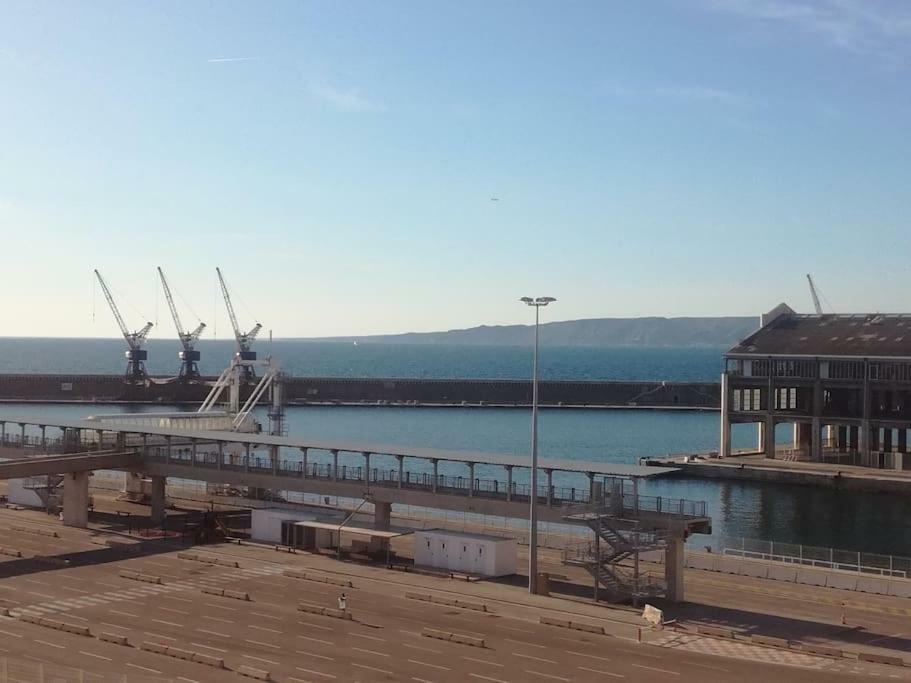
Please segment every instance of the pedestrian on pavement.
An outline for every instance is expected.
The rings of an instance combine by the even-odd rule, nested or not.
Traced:
[[[347,597],[345,593],[342,593],[338,598],[338,606],[339,610],[343,611],[347,611]]]

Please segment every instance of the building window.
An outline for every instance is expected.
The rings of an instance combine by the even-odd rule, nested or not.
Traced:
[[[775,410],[795,410],[797,407],[797,392],[796,388],[778,388],[775,392]]]
[[[742,411],[757,411],[761,410],[761,389],[735,389],[732,393],[732,410],[737,412]]]

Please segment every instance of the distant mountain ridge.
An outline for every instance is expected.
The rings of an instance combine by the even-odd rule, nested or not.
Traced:
[[[759,328],[759,316],[744,317],[691,317],[669,318],[660,317],[588,319],[545,323],[540,326],[540,344],[555,346],[588,346],[661,348],[666,347],[731,347]],[[436,332],[321,338],[317,341],[331,341],[367,343],[479,345],[527,345],[531,338],[533,325],[523,325],[485,326]]]

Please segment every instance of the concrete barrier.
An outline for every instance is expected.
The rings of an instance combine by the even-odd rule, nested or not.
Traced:
[[[127,637],[123,635],[106,632],[101,632],[98,636],[99,640],[112,643],[123,646],[130,646]]]
[[[904,666],[904,661],[901,657],[868,652],[859,652],[857,655],[859,661],[863,661],[890,665],[899,666]]]
[[[325,607],[314,605],[307,603],[300,602],[297,607],[298,611],[314,614],[323,615],[325,614]]]
[[[463,644],[474,647],[485,648],[486,646],[484,639],[461,634],[451,633],[451,642]]]
[[[889,595],[889,581],[886,579],[874,577],[859,576],[857,580],[857,591],[862,592],[886,595]]]
[[[750,638],[751,643],[765,646],[786,649],[790,647],[790,642],[786,639],[775,637],[759,635],[752,635]]]
[[[52,629],[73,634],[88,637],[92,637],[88,627],[71,624],[38,616],[24,614],[19,616],[19,620]]]
[[[421,634],[422,636],[441,640],[450,641],[453,635],[451,632],[446,632],[435,629],[427,628],[423,628]]]
[[[185,661],[193,661],[194,652],[173,646],[168,646],[166,654],[171,657]]]
[[[715,571],[715,561],[716,557],[708,553],[688,552],[686,555],[686,567],[688,568],[711,571]]]
[[[25,526],[16,525],[9,527],[11,530],[54,538],[59,538],[59,534],[57,532],[38,528],[34,528]]]
[[[601,626],[571,621],[570,626],[571,629],[590,633],[604,635],[605,633],[603,626]]]
[[[795,567],[773,564],[769,566],[767,578],[774,580],[789,582],[796,582],[797,578],[797,570]]]
[[[844,656],[844,652],[840,649],[829,646],[826,646],[814,644],[800,644],[799,647],[800,651],[811,654],[819,655],[836,658],[841,658]]]
[[[412,599],[435,604],[473,610],[475,611],[488,612],[486,604],[469,602],[456,599],[440,597],[427,594],[421,594],[408,592],[405,595],[407,599]]]
[[[230,560],[214,556],[200,554],[189,552],[179,552],[177,555],[179,559],[189,560],[208,564],[228,567],[233,568],[239,568],[239,563],[234,560]]]
[[[468,602],[459,600],[454,600],[454,606],[459,608],[473,610],[475,611],[488,612],[486,604]]]
[[[406,592],[405,597],[409,599],[430,602],[432,597],[428,594],[423,594],[408,592]]]
[[[911,598],[911,582],[904,580],[891,580],[889,587],[889,595],[896,597]]]
[[[323,615],[331,617],[346,620],[353,620],[353,615],[346,610],[342,610],[334,608],[328,608],[324,608]]]
[[[764,563],[747,560],[744,560],[741,565],[741,571],[744,576],[766,579],[768,575],[769,565]]]
[[[180,660],[198,663],[221,669],[225,668],[223,659],[209,655],[176,647],[148,641],[145,641],[139,645],[141,650],[172,657]]]
[[[202,593],[211,595],[220,596],[224,596],[225,590],[221,588],[202,587],[201,591]]]
[[[0,616],[2,616],[9,617],[10,615],[9,608],[4,607],[0,607]]]
[[[733,639],[734,637],[734,633],[732,629],[700,625],[697,625],[696,629],[698,634],[711,636],[720,638]]]
[[[799,569],[797,574],[796,583],[804,585],[809,585],[823,587],[827,586],[828,572],[824,572],[815,570],[803,569]]]
[[[828,574],[827,583],[827,587],[845,590],[857,591],[857,577],[855,574],[851,574],[834,571]]]
[[[148,583],[159,584],[159,585],[163,583],[161,577],[153,575],[143,574],[139,572],[131,570],[119,570],[119,577]]]
[[[16,549],[4,547],[0,547],[0,554],[13,557],[20,558],[22,557],[22,552]]]
[[[161,644],[149,641],[145,641],[140,644],[141,650],[158,654],[166,655],[168,650],[168,646]]]
[[[716,558],[714,565],[714,570],[720,572],[732,574],[740,574],[742,562],[739,558],[720,556]]]
[[[223,669],[225,668],[224,660],[222,658],[197,652],[194,652],[192,662],[198,663],[216,668]]]
[[[240,665],[235,670],[235,672],[243,676],[264,681],[272,681],[269,671],[256,668],[246,665]]]
[[[571,622],[568,620],[559,619],[551,617],[545,616],[539,617],[539,622],[542,624],[554,626],[563,628],[567,628],[567,629],[571,627]]]
[[[223,596],[229,598],[245,601],[250,601],[249,593],[241,591],[229,589],[225,589],[223,592]]]
[[[321,575],[312,574],[297,570],[285,570],[282,575],[286,577],[324,583],[349,588],[354,588],[353,584],[350,580]]]
[[[186,552],[178,552],[177,557],[180,559],[182,559],[194,561],[198,561],[198,556],[196,553]]]
[[[139,576],[139,572],[131,570],[121,569],[117,574],[122,578],[135,579]]]

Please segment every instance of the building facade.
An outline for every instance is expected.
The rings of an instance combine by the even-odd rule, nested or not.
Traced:
[[[759,426],[758,450],[767,457],[860,465],[879,468],[902,469],[911,469],[911,457],[904,457],[908,450],[908,431],[911,427],[911,314],[798,314],[783,303],[761,318],[760,329],[725,353],[725,369],[722,375],[720,457],[731,455],[731,427],[735,424],[753,423]],[[776,444],[776,429],[792,424],[793,436],[788,445]]]

